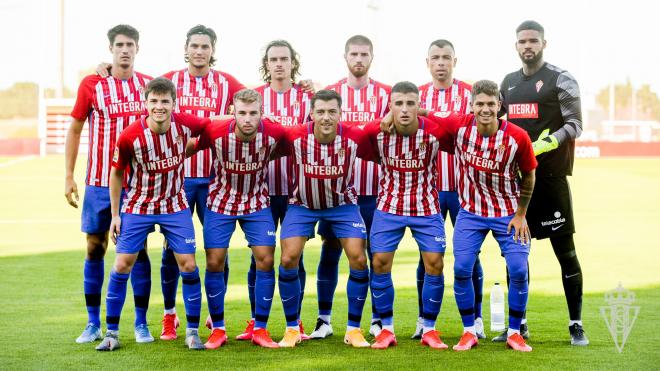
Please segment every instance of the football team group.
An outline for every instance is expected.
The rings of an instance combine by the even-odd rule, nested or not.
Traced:
[[[77,343],[101,342],[97,350],[119,349],[118,329],[130,277],[135,303],[134,337],[138,343],[154,342],[146,318],[151,289],[151,265],[146,250],[147,236],[158,226],[165,238],[160,269],[164,308],[160,340],[175,341],[180,321],[176,311],[177,283],[181,280],[186,322],[185,343],[190,349],[216,349],[227,343],[224,308],[229,272],[229,242],[238,221],[252,252],[247,281],[251,313],[246,330],[235,338],[268,348],[293,347],[304,340],[325,338],[333,334],[332,309],[342,251],[350,264],[347,284],[348,310],[344,342],[350,346],[383,349],[396,345],[393,316],[395,291],[391,273],[396,250],[407,227],[419,246],[417,281],[419,314],[413,338],[434,349],[448,349],[435,328],[444,293],[445,218],[453,222],[454,295],[465,331],[453,350],[467,351],[486,338],[482,316],[483,272],[478,254],[489,230],[498,243],[507,266],[508,298],[508,329],[491,340],[503,342],[516,351],[531,352],[526,314],[531,239],[549,238],[562,271],[562,280],[569,312],[569,332],[572,345],[588,345],[581,321],[582,275],[573,239],[574,225],[568,177],[572,173],[575,140],[582,131],[579,88],[570,73],[542,60],[546,42],[542,25],[526,20],[515,31],[515,46],[523,67],[505,77],[500,86],[486,79],[470,85],[452,76],[457,60],[453,43],[442,39],[430,42],[425,59],[432,81],[421,86],[405,81],[390,86],[368,77],[374,54],[372,41],[358,34],[345,42],[346,77],[318,92],[310,80],[299,80],[300,58],[288,41],[274,40],[265,47],[260,70],[265,85],[249,90],[229,73],[213,69],[217,36],[212,29],[199,24],[187,32],[184,48],[187,67],[156,78],[134,71],[134,61],[139,49],[139,32],[129,25],[118,25],[107,31],[112,63],[99,65],[97,73],[84,78],[79,88],[66,141],[65,195],[70,206],[78,207],[79,198],[74,173],[82,129],[88,121],[89,145],[81,228],[86,235],[87,251],[83,273],[88,322]],[[300,316],[307,278],[302,254],[307,240],[318,234],[323,240],[317,274],[318,318],[313,332],[306,334]],[[211,331],[205,344],[198,336],[202,303],[202,282],[195,258],[196,247],[193,214],[202,222],[206,265],[203,279],[209,314],[205,324]],[[277,283],[287,326],[281,341],[274,342],[266,329]],[[116,244],[116,258],[109,276],[105,303],[107,332],[102,337],[100,315],[105,255],[110,239]],[[360,328],[363,310],[368,295],[371,299],[370,344]],[[276,279],[274,260],[278,227],[281,255]]]

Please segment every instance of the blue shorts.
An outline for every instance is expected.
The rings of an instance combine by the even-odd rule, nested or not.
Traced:
[[[203,231],[205,249],[218,248],[228,248],[230,240],[236,226],[236,220],[240,225],[248,242],[248,246],[275,246],[276,242],[275,233],[276,229],[271,216],[271,211],[267,208],[249,214],[236,216],[227,215],[215,212],[206,208],[206,212]]]
[[[374,214],[377,204],[377,196],[358,196],[358,205],[360,209],[360,213],[366,227],[367,237],[370,233]],[[329,224],[323,221],[320,221],[317,230],[318,234],[326,238],[336,238]]]
[[[404,234],[406,227],[409,227],[413,236],[417,243],[420,251],[425,252],[444,253],[446,248],[446,242],[444,226],[444,220],[440,214],[435,214],[427,216],[407,216],[397,215],[377,210],[374,212],[373,227],[370,235],[371,253],[381,253],[392,252],[396,250]]]
[[[270,195],[270,209],[272,216],[272,218],[276,228],[281,225],[284,219],[288,206],[289,196],[275,195]]]
[[[513,240],[514,230],[512,229],[510,233],[507,233],[507,227],[514,215],[502,217],[485,217],[472,214],[461,208],[458,215],[453,236],[453,243],[454,255],[473,254],[479,254],[483,241],[490,230],[500,247],[503,256],[509,253],[525,253],[529,254],[530,248],[530,242],[523,244]]]
[[[205,213],[210,180],[209,178],[199,177],[186,177],[184,180],[184,189],[189,206],[192,214],[196,212],[200,222],[204,223],[204,215]]]
[[[458,214],[461,209],[460,203],[457,191],[438,191],[439,201],[441,210],[441,214],[444,220],[448,219],[446,218],[448,213],[452,222],[452,226],[456,224],[456,218]]]
[[[177,254],[194,254],[196,249],[195,240],[195,233],[189,208],[170,214],[145,215],[126,213],[121,213],[121,227],[116,246],[117,253],[134,254],[144,248],[144,244],[147,238],[148,234],[155,230],[155,225],[159,224],[161,233],[164,235],[169,247]]]
[[[94,186],[86,185],[81,216],[81,231],[88,234],[104,233],[108,231],[111,223],[111,208],[109,187]],[[124,190],[122,190],[120,200],[120,209],[125,195]]]
[[[344,205],[326,209],[309,209],[303,206],[293,205],[289,205],[286,215],[282,224],[282,229],[280,233],[280,238],[284,239],[292,237],[308,237],[314,235],[314,227],[318,221],[323,221],[328,223],[334,234],[339,238],[358,238],[367,239],[367,234],[364,222],[361,216],[357,205]]]

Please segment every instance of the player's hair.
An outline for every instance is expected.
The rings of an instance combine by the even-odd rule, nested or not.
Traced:
[[[445,39],[439,39],[431,42],[428,49],[429,49],[430,51],[431,47],[435,46],[439,48],[444,48],[442,47],[448,46],[453,50],[451,51],[455,51],[455,49],[452,43],[449,41]]]
[[[400,93],[405,94],[410,93],[414,93],[419,95],[419,91],[417,87],[414,83],[407,81],[403,81],[395,84],[392,88],[391,94],[392,93]]]
[[[490,80],[479,80],[472,85],[472,100],[474,103],[476,96],[483,93],[489,96],[495,96],[500,101],[500,94],[497,83]]]
[[[544,30],[543,26],[539,23],[533,20],[527,20],[523,22],[516,28],[516,34],[524,30],[532,30],[540,32],[541,38],[544,38]]]
[[[173,97],[173,101],[176,101],[176,88],[173,82],[166,78],[162,77],[158,77],[150,81],[147,85],[145,91],[145,99],[147,99],[150,93],[163,94],[169,94]]]
[[[129,25],[125,24],[120,24],[115,26],[108,30],[107,35],[110,45],[114,44],[115,39],[117,35],[123,35],[132,39],[137,43],[139,42],[139,32],[133,27]]]
[[[299,71],[300,67],[299,55],[293,48],[289,42],[285,40],[274,40],[269,42],[265,48],[264,54],[262,58],[262,64],[259,70],[262,76],[263,81],[270,83],[271,81],[271,76],[269,72],[267,67],[268,57],[268,51],[273,47],[285,47],[289,49],[292,66],[291,73],[291,81],[295,83],[296,76],[300,75]]]
[[[233,102],[240,101],[247,104],[257,102],[261,105],[262,103],[262,98],[260,94],[256,91],[252,89],[242,89],[234,94],[233,98]]]
[[[326,101],[336,100],[338,102],[338,106],[341,107],[342,101],[341,97],[336,91],[332,90],[320,90],[314,94],[311,100],[311,106],[313,110],[314,106],[314,105],[317,100]]]
[[[213,49],[214,51],[217,39],[217,35],[213,29],[200,24],[198,24],[189,30],[186,35],[186,48],[190,41],[190,40],[193,35],[205,35],[209,37]],[[209,62],[209,66],[214,66],[216,60],[212,54]],[[185,62],[188,63],[190,58],[186,55],[184,58]]]
[[[370,39],[367,37],[363,35],[354,35],[347,40],[345,44],[345,53],[347,53],[350,45],[365,45],[369,46],[369,50],[373,55],[373,45]]]

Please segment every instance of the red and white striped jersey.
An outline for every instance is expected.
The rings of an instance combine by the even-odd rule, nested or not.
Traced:
[[[316,140],[313,132],[314,122],[310,122],[286,130],[286,149],[285,153],[293,157],[292,188],[292,195],[289,200],[290,204],[301,205],[311,209],[326,209],[338,206],[357,203],[357,195],[353,185],[353,167],[357,157],[369,160],[373,160],[372,148],[368,139],[362,130],[342,123],[337,124],[337,135],[332,143],[324,144],[320,143]]]
[[[293,126],[301,124],[307,121],[310,114],[311,104],[311,97],[309,93],[304,92],[300,86],[295,83],[287,92],[278,92],[270,88],[270,84],[265,84],[255,89],[263,98],[263,114],[277,118],[282,126]],[[292,165],[290,157],[286,156],[269,162],[268,167],[268,188],[271,195],[284,195],[288,196],[290,192],[289,185],[289,174]]]
[[[152,78],[141,73],[135,72],[132,77],[126,80],[117,79],[111,76],[104,78],[94,75],[86,76],[80,84],[75,105],[70,115],[75,119],[82,121],[87,119],[89,126],[89,147],[85,182],[87,185],[108,187],[112,158],[117,139],[124,128],[141,116],[146,114],[144,91],[147,84]]]
[[[232,119],[223,121],[212,121],[202,133],[197,143],[196,149],[211,149],[213,158],[213,168],[215,175],[210,184],[206,207],[215,212],[227,215],[243,215],[253,213],[269,206],[269,193],[267,180],[267,173],[269,158],[278,142],[285,136],[285,130],[280,124],[264,119],[261,123],[255,138],[247,142],[241,141],[235,134],[236,121]]]
[[[382,83],[369,79],[369,84],[362,88],[357,90],[350,87],[346,77],[336,83],[325,88],[333,90],[340,94],[342,101],[342,108],[341,122],[349,125],[361,127],[373,120],[379,119],[385,116],[389,110],[389,104],[391,93],[391,87]],[[378,176],[379,168],[378,164],[370,161],[364,161],[358,158],[354,168],[354,178],[353,178],[355,189],[358,195],[371,196],[376,196],[378,193]]]
[[[202,118],[207,118],[211,116],[223,115],[229,113],[229,109],[233,102],[233,94],[245,87],[230,74],[211,69],[206,76],[196,77],[190,74],[187,68],[182,70],[172,71],[162,76],[172,80],[177,90],[177,101],[175,112],[186,113]],[[198,177],[209,178],[212,161],[210,151],[201,151],[191,157],[185,159],[185,177]]]
[[[466,115],[435,112],[428,114],[430,118],[441,123],[454,137],[454,154],[458,161],[459,171],[458,193],[462,208],[471,213],[486,217],[501,217],[510,215],[515,213],[520,195],[519,180],[519,170],[525,172],[531,171],[537,167],[537,163],[528,134],[522,129],[514,124],[503,120],[499,121],[499,128],[495,135],[486,137],[478,133],[476,121],[473,114]]]
[[[371,141],[373,146],[377,148],[381,161],[381,170],[380,185],[377,208],[382,211],[397,215],[412,216],[426,216],[438,213],[440,209],[436,185],[437,167],[437,155],[439,150],[451,150],[452,138],[449,132],[435,122],[419,116],[419,126],[414,135],[406,136],[395,133],[385,133],[380,130],[380,120],[369,123],[364,129]]]
[[[124,169],[128,167],[130,172],[126,184],[127,194],[122,206],[122,213],[143,214],[168,214],[186,209],[188,206],[183,187],[184,174],[183,165],[186,144],[189,138],[200,134],[205,126],[209,124],[208,119],[202,119],[192,115],[173,113],[170,127],[164,134],[156,134],[148,127],[147,120],[144,116],[127,127],[119,137],[111,165],[119,169]]]
[[[431,82],[419,87],[420,95],[420,107],[428,110],[444,112],[455,112],[465,114],[471,113],[471,86],[464,82],[454,79],[451,87],[447,89],[436,89]],[[452,154],[440,150],[438,160],[438,170],[437,185],[439,191],[456,191],[456,183],[458,175],[456,165],[456,160]]]

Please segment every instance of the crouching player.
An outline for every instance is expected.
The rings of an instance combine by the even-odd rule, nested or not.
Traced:
[[[207,122],[194,116],[172,113],[176,97],[176,90],[172,82],[164,78],[156,78],[147,84],[145,94],[148,115],[129,125],[120,135],[114,153],[110,175],[111,222],[110,232],[117,248],[117,254],[110,277],[106,299],[108,332],[96,349],[109,351],[119,348],[118,333],[120,317],[126,294],[128,277],[136,260],[138,251],[143,247],[148,235],[157,223],[174,253],[182,276],[187,323],[185,344],[191,349],[205,349],[198,336],[198,330],[201,302],[201,289],[199,273],[195,260],[195,234],[189,209],[183,189],[183,165],[186,143],[190,137],[199,135]],[[119,213],[120,197],[125,168],[129,168],[126,198]]]
[[[261,118],[262,97],[254,90],[242,89],[234,95],[234,119],[213,122],[201,134],[194,150],[211,149],[215,177],[211,180],[204,222],[204,240],[207,262],[205,285],[213,331],[206,344],[206,349],[215,349],[225,344],[227,340],[224,321],[224,301],[226,290],[223,273],[229,242],[238,221],[246,236],[256,262],[255,309],[255,321],[252,342],[263,347],[277,348],[278,344],[271,339],[266,329],[275,287],[275,277],[273,266],[276,228],[270,211],[267,175],[269,158],[277,144],[284,136],[284,128],[279,124]]]
[[[529,136],[523,129],[509,122],[496,118],[501,105],[497,84],[486,79],[475,83],[472,88],[472,107],[474,114],[465,115],[442,113],[431,113],[428,118],[437,121],[453,134],[454,148],[459,167],[459,198],[462,206],[457,218],[453,240],[455,260],[454,271],[455,276],[454,293],[465,331],[458,344],[452,348],[458,351],[469,350],[478,343],[475,330],[474,297],[472,278],[473,268],[482,244],[489,231],[494,235],[505,258],[511,281],[508,294],[509,310],[509,327],[506,344],[515,350],[526,352],[533,350],[520,335],[520,327],[528,297],[527,264],[530,248],[530,236],[525,216],[535,183],[535,169],[537,165]]]
[[[357,197],[352,181],[352,172],[356,157],[371,159],[371,147],[363,132],[339,122],[341,111],[341,95],[331,90],[320,90],[311,99],[313,121],[287,130],[287,154],[293,155],[293,190],[288,209],[282,225],[281,238],[282,253],[279,271],[279,289],[287,323],[287,328],[283,339],[279,342],[280,347],[294,347],[301,339],[298,321],[298,312],[300,289],[298,265],[306,240],[314,233],[314,227],[319,220],[328,223],[339,240],[349,260],[350,273],[347,285],[348,303],[348,322],[344,342],[355,347],[368,347],[369,343],[365,340],[360,327],[362,313],[368,291],[368,273],[365,249],[366,229],[357,204]]]
[[[374,271],[371,283],[372,294],[383,328],[371,348],[383,349],[397,344],[393,326],[394,289],[391,273],[394,254],[408,226],[419,247],[425,268],[424,282],[422,294],[424,320],[421,343],[435,349],[446,349],[447,345],[439,338],[439,332],[435,330],[435,323],[440,311],[444,291],[443,258],[446,246],[443,218],[441,214],[436,184],[438,150],[447,151],[451,143],[449,133],[433,121],[418,116],[419,104],[419,89],[411,82],[399,82],[393,86],[390,105],[390,112],[384,119],[369,123],[364,129],[377,149],[381,162],[380,184],[377,207],[374,216],[370,239]],[[381,132],[381,125],[386,126],[385,121],[394,126],[392,132]]]

